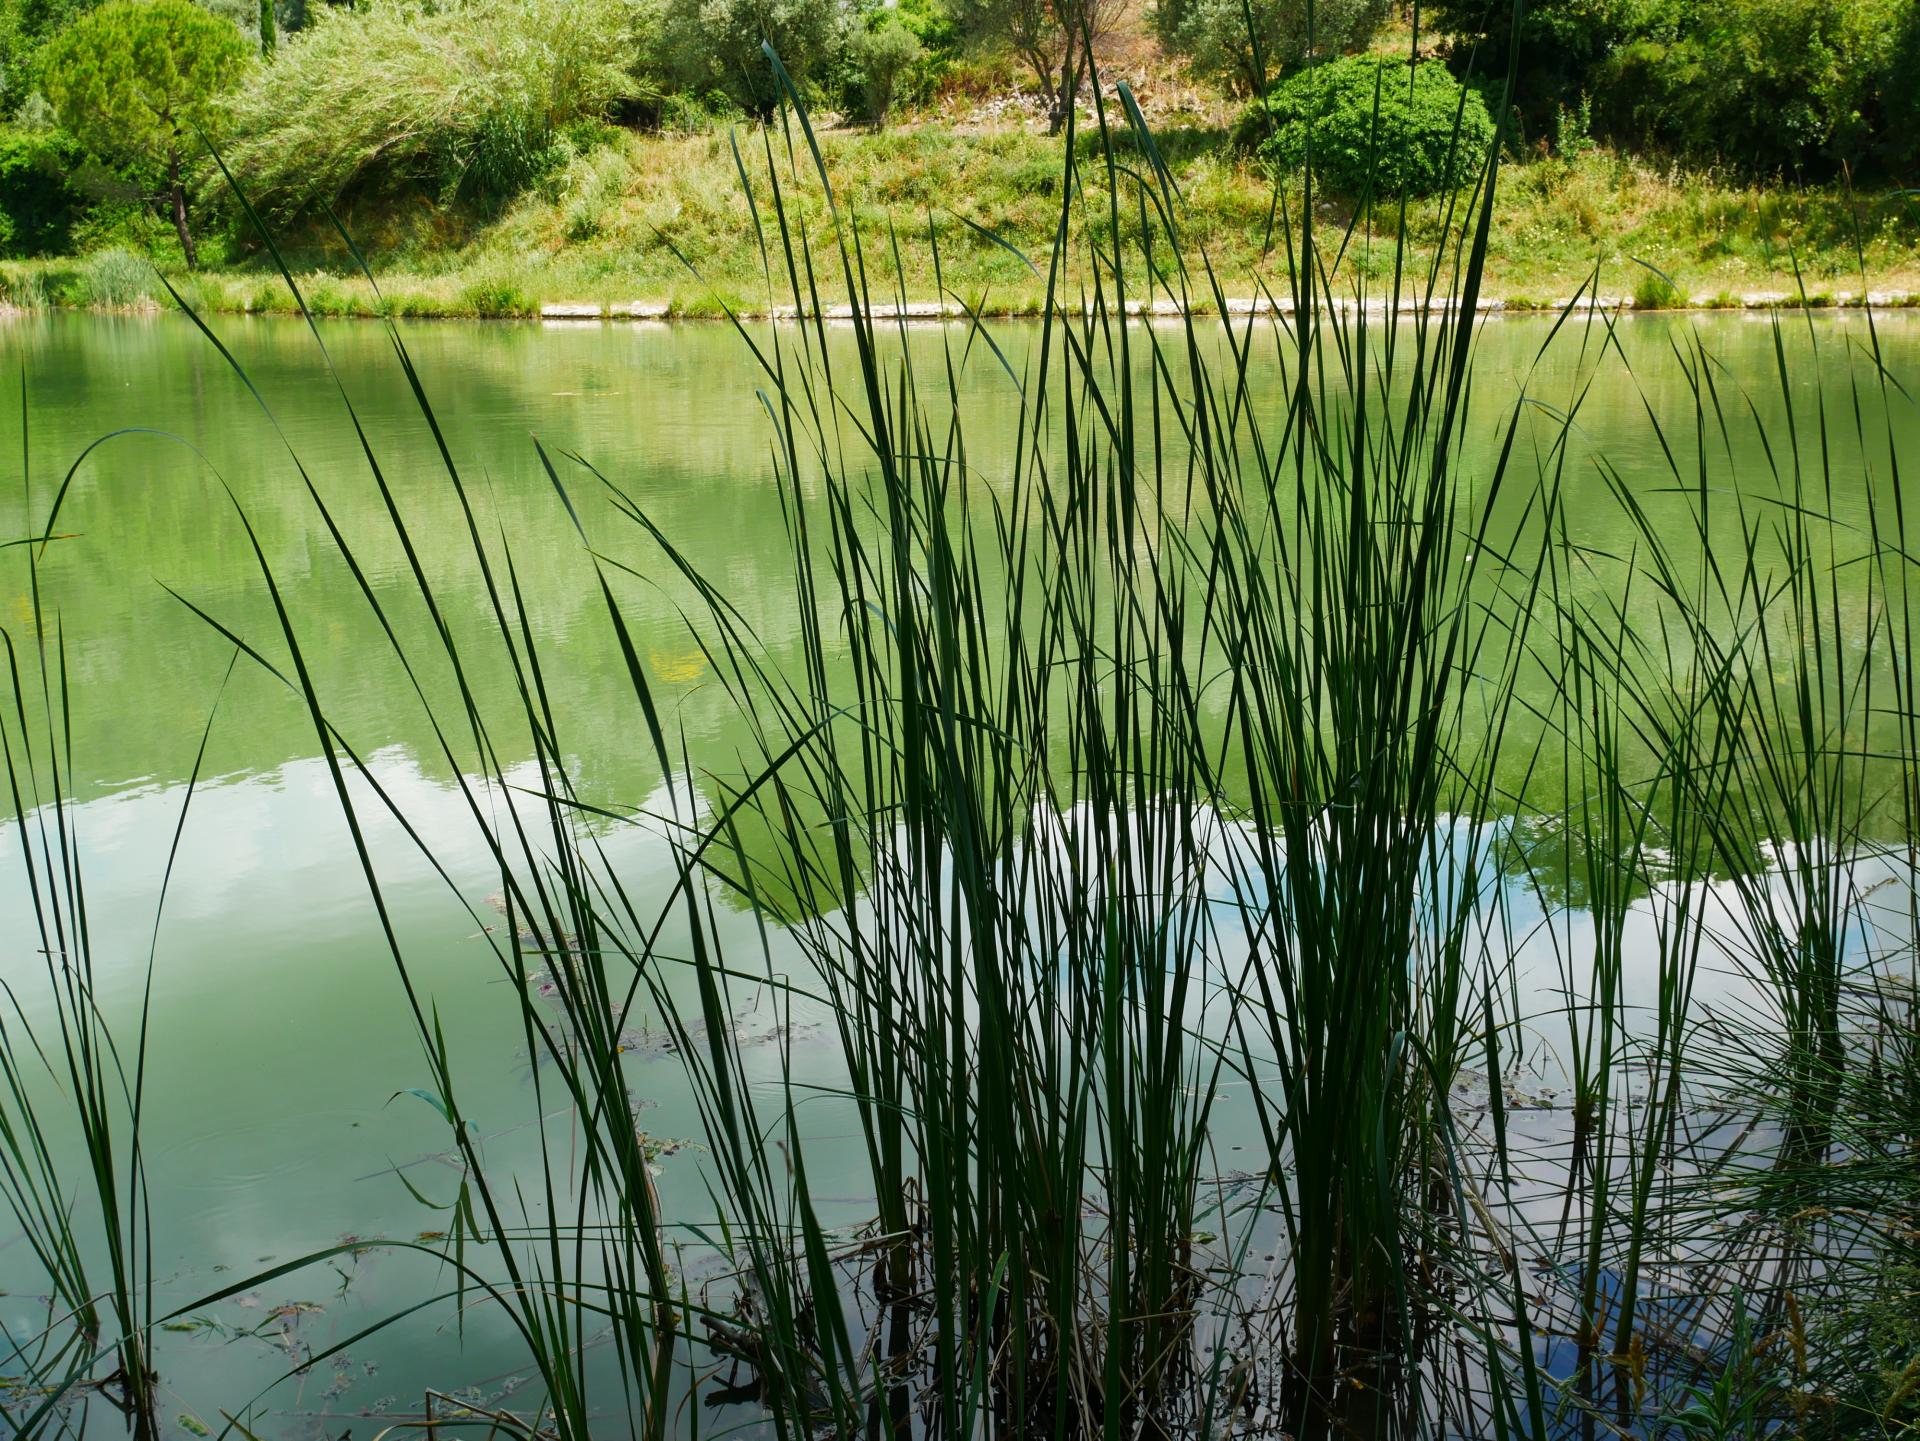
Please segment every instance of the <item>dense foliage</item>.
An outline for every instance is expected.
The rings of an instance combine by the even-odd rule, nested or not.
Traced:
[[[1310,162],[1318,184],[1337,193],[1356,197],[1366,192],[1417,195],[1431,193],[1471,174],[1491,145],[1496,129],[1479,94],[1460,85],[1438,61],[1411,65],[1361,55],[1310,66],[1286,78],[1251,108],[1241,127],[1242,139],[1278,168],[1294,172]]]
[[[1435,0],[1423,8],[1423,22],[1452,37],[1454,67],[1459,73],[1498,71],[1512,42],[1518,40],[1518,110],[1532,134],[1554,134],[1556,115],[1586,103],[1609,137],[1622,144],[1765,173],[1799,171],[1826,175],[1870,169],[1898,177],[1920,148],[1920,0],[1639,0],[1535,0],[1515,32],[1510,6],[1485,0]]]
[[[1617,133],[1700,158],[1723,158],[1764,171],[1858,166],[1876,159],[1876,138],[1885,117],[1883,101],[1897,58],[1901,11],[1913,9],[1907,0],[1722,0],[1673,18],[1652,32],[1619,46],[1599,72],[1599,88]]]
[[[922,58],[923,48],[919,37],[897,16],[888,11],[877,23],[857,29],[849,46],[849,75],[858,79],[860,110],[868,120],[876,124],[885,122],[913,65]]]
[[[41,53],[48,40],[67,24],[90,8],[89,0],[0,0],[0,110],[10,117],[30,95],[37,80]]]
[[[632,68],[646,51],[646,13],[630,0],[468,0],[433,12],[411,4],[370,4],[354,9],[320,8],[310,26],[291,39],[238,102],[228,160],[254,200],[269,213],[285,218],[361,191],[388,192],[416,183],[489,201],[509,197],[561,158],[568,128],[602,119],[620,99],[654,91],[657,82]]]
[[[131,176],[163,187],[188,264],[195,262],[183,182],[183,167],[223,119],[225,98],[240,82],[252,52],[235,27],[186,0],[110,0],[65,29],[48,48],[41,81],[62,126],[92,153],[118,165]]]
[[[1599,144],[1649,158],[1649,174],[1718,172],[1734,189],[1794,177],[1838,187],[1850,175],[1881,189],[1910,177],[1920,153],[1920,0],[1530,0],[1519,16],[1502,0],[1115,0],[230,0],[0,0],[0,255],[112,248],[190,255],[189,199],[237,215],[196,137],[209,128],[251,194],[278,224],[317,217],[326,203],[371,202],[383,220],[419,216],[433,246],[472,235],[529,190],[568,195],[568,238],[618,229],[618,209],[636,195],[608,125],[694,132],[773,113],[781,96],[760,47],[770,40],[813,110],[876,126],[940,96],[1019,120],[1032,110],[999,107],[1016,87],[1058,128],[1071,108],[1089,34],[1106,64],[1132,76],[1163,53],[1233,97],[1272,92],[1241,127],[1241,144],[1283,167],[1299,167],[1311,123],[1321,185],[1332,192],[1423,192],[1446,184],[1456,110],[1465,158],[1489,140],[1510,46],[1516,48],[1518,91],[1503,121],[1512,155],[1576,160]],[[162,60],[166,83],[132,82],[135,46],[89,38],[164,14],[202,53]],[[1443,54],[1467,101],[1429,64],[1410,72],[1357,57],[1389,21],[1412,28],[1419,55]],[[1176,63],[1173,86],[1140,89],[1150,118],[1186,90]],[[919,155],[942,140],[929,127],[912,139]],[[1574,208],[1566,222],[1591,233],[1591,211]]]
[[[1452,39],[1454,70],[1465,78],[1495,76],[1504,69],[1511,50],[1516,47],[1516,105],[1532,131],[1546,134],[1560,105],[1571,105],[1584,90],[1593,71],[1620,39],[1634,32],[1637,11],[1652,5],[1682,8],[1689,0],[1535,0],[1525,5],[1516,29],[1514,7],[1505,0],[1431,0],[1420,7],[1422,29]]]
[[[844,44],[846,16],[841,0],[662,0],[660,43],[672,84],[697,96],[716,91],[750,114],[770,116],[780,100],[779,88],[763,58],[762,43],[770,40],[794,80],[803,82],[823,71]]]
[[[1199,71],[1242,91],[1256,91],[1271,78],[1313,56],[1335,55],[1364,46],[1388,15],[1392,0],[1327,0],[1310,8],[1294,0],[1158,0],[1150,17],[1159,40],[1170,51],[1187,56]]]
[[[68,248],[75,212],[84,201],[72,180],[76,148],[56,135],[0,131],[0,256],[15,257],[57,253]]]

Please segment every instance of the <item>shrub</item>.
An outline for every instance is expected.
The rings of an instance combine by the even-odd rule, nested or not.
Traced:
[[[1250,93],[1268,78],[1296,67],[1311,55],[1332,56],[1365,46],[1389,12],[1391,0],[1324,0],[1312,7],[1310,32],[1308,7],[1296,0],[1158,0],[1150,16],[1155,32],[1167,50],[1187,56],[1200,72],[1225,82],[1243,93]],[[1253,39],[1257,37],[1260,63],[1256,69]],[[1249,15],[1255,29],[1250,35]]]
[[[894,0],[885,12],[897,20],[911,32],[930,56],[950,55],[957,53],[960,37],[953,15],[943,0]]]
[[[72,180],[79,158],[72,143],[55,135],[0,129],[0,256],[19,257],[63,252],[69,244],[75,216],[85,202]]]
[[[922,56],[921,40],[896,16],[885,12],[885,18],[877,24],[857,31],[849,48],[851,62],[858,74],[862,114],[867,120],[878,126],[886,121],[909,70]]]
[[[1370,186],[1381,193],[1419,195],[1445,188],[1474,172],[1497,133],[1481,97],[1460,85],[1439,62],[1410,63],[1355,56],[1310,67],[1287,78],[1250,109],[1239,130],[1240,139],[1273,164],[1289,172],[1301,169],[1310,151],[1317,181],[1334,192],[1356,197]]]
[[[1884,170],[1896,174],[1909,173],[1920,158],[1920,0],[1909,0],[1891,41],[1889,62],[1879,84],[1884,116],[1876,159]]]
[[[1724,0],[1688,11],[1673,23],[1619,46],[1600,69],[1597,89],[1616,133],[1634,141],[1763,172],[1812,169],[1827,173],[1877,159],[1886,110],[1899,104],[1897,73],[1914,62],[1905,55],[1901,12],[1913,9],[1912,0]]]
[[[239,82],[251,58],[249,45],[234,26],[186,0],[111,0],[65,28],[47,49],[42,84],[62,125],[92,153],[123,168],[133,178],[158,182],[170,201],[174,225],[188,265],[195,263],[182,170],[205,134],[217,130],[225,97]]]
[[[119,193],[95,194],[84,175],[80,185],[94,196],[87,208],[75,217],[70,233],[69,253],[83,255],[118,247],[151,257],[163,257],[168,263],[176,259],[177,239],[167,222],[139,197]]]
[[[1646,267],[1635,283],[1633,294],[1633,305],[1636,310],[1670,310],[1686,308],[1690,302],[1688,296],[1677,288],[1666,275]]]
[[[771,116],[781,97],[774,76],[761,51],[762,41],[770,41],[797,85],[819,77],[838,54],[845,39],[846,8],[840,0],[664,0],[662,49],[671,79],[678,88],[702,95],[718,89],[749,114]]]
[[[570,126],[604,117],[617,103],[658,91],[656,82],[635,66],[651,50],[648,12],[638,0],[467,0],[430,12],[411,4],[314,7],[314,23],[285,42],[238,102],[229,162],[254,203],[282,220],[358,191],[387,193],[422,184],[487,203],[504,201],[566,158],[563,134]]]
[[[726,92],[714,89],[701,96],[674,92],[664,97],[660,105],[659,128],[667,133],[706,134],[739,120],[744,113]]]
[[[538,306],[510,281],[495,277],[475,281],[463,288],[459,296],[459,307],[463,313],[484,318],[507,318],[532,316],[537,313]]]
[[[147,259],[131,251],[118,247],[94,253],[82,260],[73,291],[64,297],[69,303],[113,309],[127,309],[151,303],[159,286],[153,266]]]
[[[1515,103],[1531,133],[1541,133],[1554,122],[1560,108],[1591,88],[1594,70],[1616,45],[1660,22],[1661,17],[1691,4],[1693,0],[1528,0],[1515,28],[1514,6],[1484,0],[1428,0],[1419,10],[1422,28],[1452,37],[1455,68],[1463,73],[1470,68],[1481,77],[1503,77],[1510,51],[1518,47]]]
[[[1576,161],[1596,148],[1592,133],[1593,118],[1591,97],[1583,94],[1573,107],[1562,105],[1557,112],[1554,129],[1554,151],[1561,159]]]
[[[38,82],[43,47],[60,30],[92,6],[92,0],[0,0],[0,113],[10,117],[31,100]]]

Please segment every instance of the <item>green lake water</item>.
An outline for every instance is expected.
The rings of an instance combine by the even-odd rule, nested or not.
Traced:
[[[444,1201],[454,1183],[443,1122],[404,1090],[425,1083],[426,1068],[305,711],[289,689],[244,658],[221,688],[234,650],[183,598],[278,661],[285,651],[243,514],[287,603],[334,725],[369,762],[483,919],[498,880],[463,811],[450,766],[291,458],[297,454],[403,635],[424,643],[429,623],[318,345],[302,325],[258,318],[216,321],[274,420],[200,334],[178,317],[0,320],[4,376],[27,397],[0,402],[0,542],[37,532],[69,468],[104,434],[76,471],[39,575],[73,690],[71,784],[105,1008],[132,1016],[155,948],[146,1139],[162,1310],[270,1263],[353,1236],[415,1236],[446,1224],[403,1186]],[[794,633],[786,541],[752,355],[727,327],[439,325],[404,332],[492,550],[512,553],[581,797],[604,806],[642,805],[662,787],[584,551],[535,449],[579,453],[620,486],[721,585],[776,654]],[[1626,319],[1617,335],[1631,368],[1579,323],[1548,344],[1549,320],[1500,318],[1483,327],[1475,376],[1477,426],[1465,473],[1485,473],[1502,413],[1522,387],[1554,407],[1582,394],[1578,438],[1661,508],[1673,481],[1647,412],[1664,417],[1683,459],[1696,431],[1685,356],[1704,345],[1724,405],[1784,428],[1775,344],[1788,348],[1796,416],[1830,405],[1836,514],[1861,519],[1869,486],[1891,487],[1882,446],[1847,439],[1883,429],[1862,316],[1820,316],[1816,351],[1803,321],[1731,316]],[[390,820],[373,815],[370,837],[400,934],[443,1021],[493,1160],[531,1152],[531,1077],[516,1006],[475,923]],[[478,646],[493,624],[466,520],[381,327],[339,322],[321,331],[455,633]],[[274,1390],[275,1434],[340,1434],[344,1416],[415,1402],[425,1386],[512,1393],[520,1352],[483,1313],[460,1335],[446,1306],[425,1312]],[[750,738],[681,622],[658,550],[564,459],[559,462],[594,545],[661,585],[623,576],[619,593],[672,728],[698,770],[734,765]],[[249,1328],[286,1302],[311,1302],[297,1336],[317,1351],[449,1280],[420,1258],[373,1254],[288,1278],[214,1308],[222,1324]],[[285,1344],[203,1332],[163,1334],[159,1362],[172,1413],[238,1406],[289,1366]],[[30,1019],[45,979],[10,822],[0,826],[0,968]],[[987,478],[1012,447],[1017,408],[1006,373],[977,347],[958,379],[973,461]],[[1628,532],[1598,470],[1576,456],[1565,477],[1570,538],[1599,553],[1624,548]],[[672,1057],[638,1057],[633,1072],[662,1138],[690,1137],[696,1126]],[[15,1337],[44,1320],[28,1257],[0,1218],[0,1314]],[[663,895],[672,871],[657,839],[615,831],[608,850],[634,895]],[[0,622],[25,654],[35,623],[24,548],[0,549]],[[668,1216],[708,1216],[697,1147],[663,1160],[660,1189]],[[1773,464],[1747,428],[1713,464],[1725,485],[1777,496]],[[208,715],[214,722],[155,945],[160,880]],[[1920,320],[1881,317],[1879,339],[1897,373],[1920,375]],[[796,1058],[830,1080],[838,1061],[829,1033],[801,1030]],[[504,673],[474,677],[482,710],[517,708]],[[1249,380],[1255,406],[1279,407],[1279,369],[1257,361]],[[922,328],[907,343],[931,367],[954,332]],[[1902,399],[1893,421],[1909,446],[1920,441],[1920,416]],[[1034,332],[1012,324],[997,333],[1016,365]],[[750,916],[726,918],[746,951],[759,946]],[[835,1202],[858,1215],[865,1200],[852,1181]],[[837,1123],[825,1106],[813,1123],[829,1145]]]

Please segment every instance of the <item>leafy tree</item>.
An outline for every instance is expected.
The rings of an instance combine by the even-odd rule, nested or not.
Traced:
[[[1714,6],[1689,7],[1618,48],[1599,70],[1596,89],[1615,133],[1631,140],[1764,172],[1836,169],[1911,158],[1886,153],[1889,123],[1898,131],[1901,65],[1914,65],[1904,49],[1913,36],[1913,0],[1719,0]]]
[[[112,0],[65,28],[48,47],[42,85],[63,126],[94,154],[122,166],[143,181],[159,177],[171,206],[173,222],[188,266],[197,264],[197,253],[189,227],[183,168],[188,154],[221,117],[224,98],[241,82],[252,52],[236,28],[186,0]]]
[[[901,83],[908,70],[922,55],[922,42],[895,13],[889,10],[878,21],[857,30],[849,47],[851,60],[859,75],[866,118],[876,125],[884,124],[892,108]]]
[[[1125,12],[1127,0],[954,0],[955,19],[963,34],[977,46],[1006,48],[1031,71],[1047,104],[1050,130],[1057,132],[1064,126],[1090,46],[1097,49]]]
[[[1531,132],[1543,133],[1563,107],[1573,107],[1591,85],[1594,72],[1618,43],[1644,33],[1664,14],[1693,8],[1688,0],[1528,0],[1516,30],[1512,0],[1427,0],[1418,10],[1421,28],[1449,38],[1454,68],[1457,74],[1499,77],[1505,73],[1511,47],[1518,46],[1515,103]]]
[[[71,141],[55,133],[0,129],[0,257],[59,253],[67,248],[74,220],[85,200],[72,180],[79,157]]]
[[[772,115],[781,100],[778,84],[760,48],[769,41],[798,85],[817,78],[837,56],[845,42],[851,16],[844,0],[664,0],[663,37],[671,78],[683,90],[700,96],[719,90],[746,111],[762,118]]]
[[[489,204],[502,203],[564,159],[576,133],[588,134],[623,102],[657,95],[657,82],[635,68],[658,52],[652,9],[629,0],[467,0],[430,11],[401,4],[367,4],[355,9],[314,4],[304,29],[287,34],[272,65],[261,67],[236,100],[226,157],[253,202],[281,221],[355,196],[394,195],[422,185]]]
[[[1314,55],[1332,56],[1364,47],[1386,17],[1393,0],[1320,0],[1310,8],[1305,0],[1158,0],[1151,17],[1155,32],[1167,50],[1187,56],[1198,70],[1221,81],[1246,94]]]
[[[52,35],[90,8],[94,0],[0,0],[0,111],[11,116],[30,93],[36,82],[41,50]]]
[[[1908,0],[1891,39],[1891,58],[1880,86],[1885,116],[1877,158],[1887,172],[1911,174],[1916,163],[1920,163],[1920,0]]]
[[[1290,172],[1303,168],[1310,154],[1315,178],[1329,190],[1352,197],[1365,192],[1422,195],[1458,183],[1481,163],[1497,131],[1478,92],[1462,87],[1439,62],[1408,63],[1363,56],[1334,60],[1300,70],[1273,88],[1240,125],[1240,137],[1271,162]]]

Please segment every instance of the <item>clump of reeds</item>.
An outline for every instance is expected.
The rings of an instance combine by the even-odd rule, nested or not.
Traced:
[[[741,171],[770,296],[800,320],[741,334],[762,374],[792,630],[761,636],[616,474],[541,449],[615,639],[632,733],[663,781],[648,811],[580,790],[513,554],[440,444],[490,610],[480,639],[452,625],[371,440],[352,428],[383,504],[381,536],[350,536],[310,480],[310,498],[398,659],[496,875],[505,926],[487,930],[530,1054],[542,1149],[533,1175],[494,1171],[462,1111],[451,1049],[392,922],[361,810],[396,804],[333,722],[270,564],[255,546],[278,633],[227,638],[285,682],[329,768],[458,1161],[447,1258],[519,1331],[546,1397],[526,1429],[587,1441],[612,1413],[659,1437],[714,1367],[743,1370],[778,1434],[1550,1433],[1550,1426],[1638,1425],[1740,1369],[1688,1345],[1701,1324],[1787,1336],[1805,1290],[1846,1270],[1797,1251],[1700,1241],[1745,1153],[1705,1161],[1691,1139],[1697,1064],[1732,1080],[1721,1104],[1785,1118],[1773,1176],[1817,1177],[1873,1144],[1891,1174],[1913,1133],[1838,1121],[1861,1097],[1914,1095],[1897,1009],[1878,991],[1876,1049],[1849,1006],[1860,858],[1904,848],[1910,912],[1915,799],[1911,568],[1902,515],[1876,510],[1864,552],[1840,548],[1827,417],[1773,449],[1780,493],[1764,512],[1719,496],[1737,419],[1702,347],[1685,351],[1696,413],[1684,438],[1651,415],[1687,525],[1606,457],[1578,455],[1578,406],[1475,398],[1476,305],[1500,157],[1434,218],[1452,240],[1422,272],[1367,256],[1373,197],[1344,234],[1321,235],[1311,193],[1274,195],[1286,304],[1236,317],[1205,257],[1182,245],[1182,203],[1130,91],[1093,84],[1098,146],[1064,141],[1056,247],[1029,263],[1049,298],[1020,346],[970,321],[917,348],[866,282],[873,236],[839,208],[799,95]],[[75,1379],[113,1345],[137,1415],[150,1366],[138,1155],[139,1075],[86,1002],[82,889],[58,779],[58,657],[36,612],[37,680],[18,666],[7,758],[62,1002],[62,1035],[113,1262],[113,1337],[84,1322]],[[1560,958],[1571,1100],[1557,1234],[1529,1228],[1507,1097],[1533,1017],[1516,1009],[1515,815],[1558,839],[1593,938]],[[679,1269],[636,1123],[621,1038],[642,1010],[671,1032],[701,1117],[715,1217],[696,1233],[727,1275],[697,1291]],[[696,755],[662,708],[623,594],[635,576],[670,589],[751,745],[724,763]],[[93,1295],[44,1138],[55,1124],[8,1036],[7,1193],[77,1316]],[[1708,948],[1749,966],[1773,1009],[1762,1066],[1736,1067],[1693,999]],[[854,1227],[823,1212],[815,1102],[854,1117],[873,1214]],[[1632,530],[1631,554],[1601,557],[1571,540],[1565,477],[1598,465]],[[638,895],[601,842],[622,825],[653,829],[674,857],[669,895]],[[414,645],[356,556],[372,540],[398,543],[431,643]],[[1016,443],[994,454],[970,430],[959,376],[993,367]],[[825,1016],[840,1073],[820,1080],[789,1049],[794,1013]],[[1229,1095],[1260,1144],[1256,1169],[1227,1176],[1214,1136]],[[746,1055],[736,1020],[749,997],[771,1008],[781,1041],[774,1075]],[[579,487],[603,490],[637,555],[580,521]],[[1578,324],[1601,354],[1620,352],[1610,321],[1567,315],[1542,347]],[[495,715],[476,699],[482,669],[508,675],[517,704]],[[724,940],[725,904],[760,923],[755,954]],[[401,373],[436,438],[441,425],[396,330]],[[827,228],[793,222],[795,190],[818,186]],[[1255,355],[1283,377],[1278,405],[1255,399]],[[1719,1277],[1678,1295],[1676,1255]],[[1556,1370],[1540,1349],[1564,1328],[1577,1361]],[[1131,318],[1155,299],[1181,302],[1167,327]],[[829,290],[851,308],[847,346],[827,319]],[[1644,959],[1654,998],[1644,1014],[1627,976]],[[1536,772],[1559,766],[1557,805],[1540,805]],[[1566,1277],[1564,1307],[1528,1270]],[[1554,700],[1519,699],[1543,672]]]

